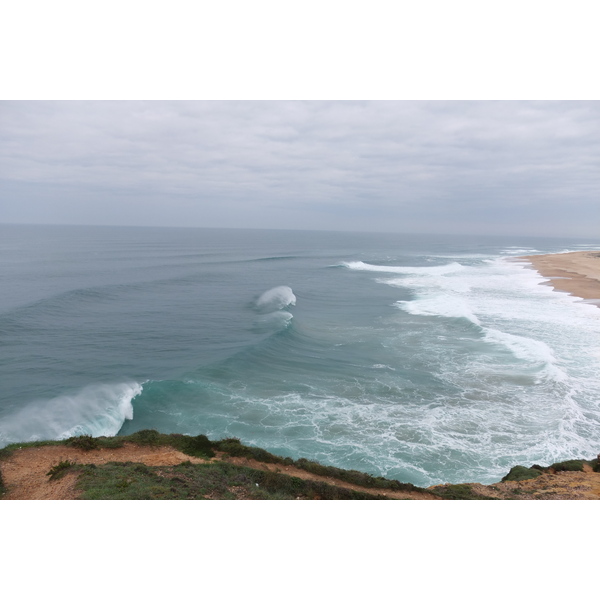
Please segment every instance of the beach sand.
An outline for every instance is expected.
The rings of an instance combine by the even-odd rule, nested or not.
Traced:
[[[551,279],[547,284],[552,286],[556,290],[563,291],[600,306],[600,251],[583,251],[557,254],[523,256],[518,259],[527,260],[542,276]]]

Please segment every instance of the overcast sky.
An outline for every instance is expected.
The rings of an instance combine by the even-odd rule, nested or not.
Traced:
[[[414,101],[319,102],[263,101],[134,102],[130,101],[0,101],[0,222],[301,229],[512,234],[597,237],[600,233],[600,102]]]

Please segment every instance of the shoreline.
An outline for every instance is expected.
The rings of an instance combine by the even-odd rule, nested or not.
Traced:
[[[551,280],[542,284],[551,286],[557,291],[561,291],[580,298],[588,303],[594,304],[600,307],[600,251],[579,251],[574,252],[555,254],[532,255],[515,257],[519,260],[525,260],[544,277]]]

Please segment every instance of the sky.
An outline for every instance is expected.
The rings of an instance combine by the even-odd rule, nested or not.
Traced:
[[[600,101],[68,101],[0,101],[0,223],[131,225],[378,231],[429,233],[518,234],[548,236],[597,236],[600,223]]]

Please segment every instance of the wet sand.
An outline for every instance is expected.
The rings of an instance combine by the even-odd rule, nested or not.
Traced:
[[[600,251],[583,251],[569,253],[523,256],[518,259],[529,261],[542,276],[551,279],[547,284],[552,286],[556,290],[563,291],[600,306]]]

